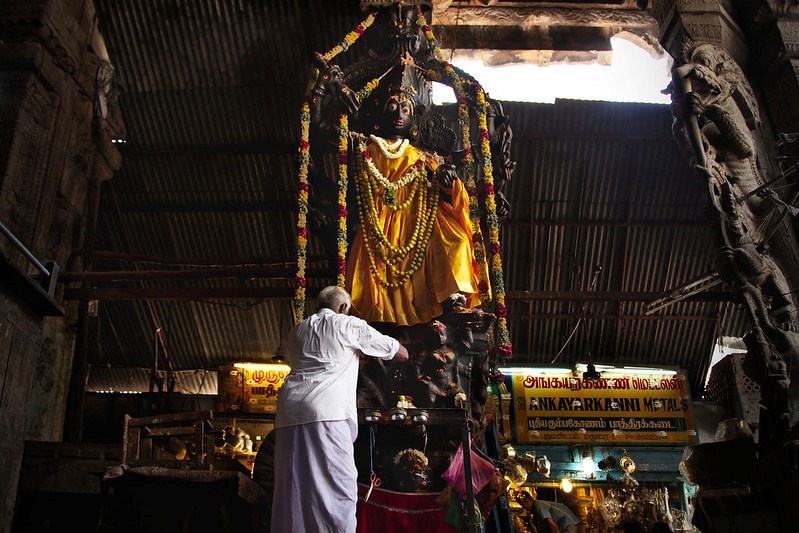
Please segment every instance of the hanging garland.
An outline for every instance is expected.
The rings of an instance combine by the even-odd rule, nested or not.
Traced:
[[[295,294],[293,307],[295,322],[299,322],[304,318],[307,286],[306,269],[308,236],[307,223],[309,188],[308,175],[310,164],[310,143],[309,138],[311,89],[318,74],[318,69],[312,68],[305,98],[301,106],[300,121],[301,137],[299,149],[298,196],[298,216],[296,228],[297,268],[295,279]],[[339,202],[337,242],[338,247],[337,282],[340,286],[344,285],[346,245],[346,174],[344,184],[339,179]],[[377,13],[373,11],[357,26],[345,36],[343,40],[322,56],[328,61],[345,51],[361,37],[374,21]],[[354,96],[361,102],[376,86],[379,80],[372,80]],[[339,130],[347,129],[346,116]],[[346,173],[346,155],[344,169]],[[339,146],[341,155],[341,140]],[[342,197],[342,184],[344,192]],[[342,210],[344,211],[342,223]]]
[[[339,126],[338,161],[339,163],[338,182],[337,238],[337,283],[340,287],[344,287],[346,271],[347,233],[347,210],[346,201],[348,181],[348,149],[349,141],[348,118],[346,114],[340,116]]]
[[[495,311],[497,318],[497,349],[499,357],[506,358],[512,357],[512,346],[508,329],[503,270],[499,237],[499,221],[497,216],[489,132],[487,125],[487,104],[483,89],[478,83],[469,83],[476,97],[480,145],[480,149],[483,156],[483,173],[487,226],[489,233],[490,255],[489,272],[493,288]],[[470,214],[475,228],[480,228],[480,217],[476,186],[474,180],[474,161],[469,134],[469,113],[466,87],[467,83],[443,57],[431,28],[424,19],[420,10],[419,16],[427,40],[442,66],[449,85],[455,90],[458,102],[458,120],[461,131],[462,142],[466,152],[465,163],[467,174],[466,184],[470,197]],[[485,252],[483,246],[483,238],[478,229],[474,237],[476,258],[481,267],[485,264]],[[487,295],[488,285],[481,283],[481,296]]]
[[[438,208],[439,188],[427,181],[427,170],[422,159],[418,160],[399,182],[389,182],[371,162],[371,157],[362,138],[358,141],[360,170],[355,176],[359,215],[364,227],[363,236],[370,267],[370,274],[379,284],[388,289],[401,287],[422,265]],[[388,207],[394,211],[399,211],[410,208],[416,202],[417,216],[407,244],[403,246],[394,246],[381,229],[374,198],[384,196]],[[396,204],[396,190],[407,186],[412,187],[403,204]],[[378,266],[376,255],[393,275],[394,281],[388,281],[388,276]],[[403,270],[396,266],[401,262],[410,256],[410,264]]]
[[[348,50],[351,45],[358,40],[373,23],[376,17],[377,13],[376,11],[370,13],[364,21],[363,21],[345,36],[345,38],[330,50],[324,54],[324,58],[328,61],[335,57],[342,52]]]
[[[487,215],[486,216],[489,233],[490,253],[490,269],[495,301],[495,311],[498,321],[498,331],[497,346],[501,357],[511,357],[513,352],[507,325],[507,311],[505,301],[505,294],[499,235],[499,222],[496,212],[496,205],[493,174],[493,166],[490,154],[490,137],[487,124],[487,105],[482,87],[477,85],[477,93],[479,134],[483,156],[483,168],[484,190]]]
[[[297,262],[297,271],[295,279],[294,317],[296,323],[303,319],[306,296],[306,289],[307,281],[305,276],[306,270],[308,232],[307,227],[307,222],[309,191],[308,172],[310,161],[309,127],[310,123],[310,106],[307,100],[302,103],[301,114],[301,140],[299,150],[299,158],[300,162],[298,192],[297,200],[298,206],[298,216],[296,230]]]

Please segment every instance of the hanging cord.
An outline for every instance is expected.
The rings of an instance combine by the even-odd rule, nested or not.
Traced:
[[[374,488],[380,486],[382,481],[377,475],[374,470],[374,460],[373,462],[375,442],[374,426],[370,426],[370,439],[369,443],[370,461],[370,485],[363,499],[364,503],[368,502],[370,496]]]
[[[370,426],[369,431],[370,431],[369,440],[369,446],[370,468],[370,474],[375,474],[374,467],[374,455],[375,439],[374,426]]]
[[[551,361],[550,364],[554,364],[558,358],[562,353],[577,331],[578,328],[584,319],[587,306],[587,300],[583,302],[580,310],[580,314],[576,324],[561,348],[556,355]],[[597,265],[593,273],[591,282],[587,292],[592,292],[595,288],[602,269],[601,265]]]

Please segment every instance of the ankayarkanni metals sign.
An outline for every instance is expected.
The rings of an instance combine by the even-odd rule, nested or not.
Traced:
[[[697,442],[692,405],[686,375],[682,371],[650,369],[625,368],[604,370],[597,379],[585,379],[581,373],[565,369],[515,368],[505,372],[512,392],[512,410],[517,442],[648,444],[692,444]]]

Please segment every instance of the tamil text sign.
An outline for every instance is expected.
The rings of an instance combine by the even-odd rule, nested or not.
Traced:
[[[696,439],[691,400],[685,375],[681,372],[669,371],[612,370],[603,372],[599,379],[587,380],[569,370],[532,369],[514,369],[511,375],[516,436],[518,442],[560,442],[652,444],[695,443]]]

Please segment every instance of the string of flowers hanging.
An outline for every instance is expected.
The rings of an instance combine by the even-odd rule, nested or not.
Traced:
[[[347,208],[346,203],[348,180],[348,153],[349,137],[348,118],[346,114],[341,114],[339,121],[338,166],[339,166],[338,181],[338,189],[337,202],[338,206],[337,215],[337,285],[344,287],[345,282],[346,268],[347,238]]]
[[[489,233],[490,254],[489,273],[493,291],[494,311],[497,316],[497,349],[499,357],[508,358],[512,356],[512,346],[508,329],[503,270],[499,237],[499,220],[497,216],[490,142],[487,121],[487,104],[483,87],[459,75],[451,64],[444,59],[436,38],[420,11],[419,16],[425,36],[443,69],[443,79],[435,80],[447,84],[455,90],[458,103],[458,120],[463,145],[466,152],[465,157],[466,183],[472,204],[470,211],[473,227],[478,228],[474,237],[476,258],[482,267],[485,261],[484,239],[480,232],[480,211],[476,184],[474,179],[475,173],[474,155],[472,155],[469,127],[470,119],[469,114],[467,86],[473,91],[477,105],[477,119],[479,130],[480,148],[482,155],[486,218],[486,223]],[[487,284],[481,284],[481,292],[487,293]]]
[[[296,228],[297,268],[295,279],[294,317],[296,323],[303,318],[305,305],[307,280],[305,276],[306,270],[308,235],[307,222],[309,191],[308,173],[310,164],[310,145],[309,141],[310,109],[309,103],[306,99],[301,106],[301,138],[299,150],[299,179],[297,200],[298,206],[298,216]]]
[[[309,192],[308,174],[310,165],[310,143],[309,136],[311,119],[310,114],[311,89],[318,74],[318,69],[312,68],[305,97],[301,106],[300,120],[301,124],[301,132],[298,181],[298,216],[296,228],[297,270],[295,277],[294,317],[296,323],[304,318],[307,286],[306,271],[308,235],[307,221]],[[344,156],[344,182],[339,178],[337,242],[338,255],[337,266],[337,283],[343,287],[346,264],[346,169],[346,143],[348,125],[345,114],[340,121],[339,151],[340,159],[343,150]],[[366,31],[373,23],[376,17],[376,12],[372,12],[337,44],[322,56],[325,60],[329,61],[352,46]],[[361,101],[376,85],[378,80],[373,80],[355,95]],[[342,151],[341,142],[345,143]],[[341,178],[341,167],[338,177]]]
[[[434,224],[439,198],[439,189],[428,182],[426,167],[420,159],[399,182],[389,183],[371,162],[371,157],[361,139],[359,143],[360,161],[361,167],[355,178],[359,212],[362,222],[368,229],[364,235],[364,243],[370,266],[370,273],[380,285],[386,288],[399,288],[421,267]],[[386,205],[394,212],[416,207],[416,215],[412,232],[405,246],[394,246],[380,227],[373,192],[382,188],[385,192]],[[400,204],[396,203],[395,190],[409,185],[411,189],[406,200]],[[395,281],[389,282],[386,276],[381,275],[375,259],[376,254],[388,270],[393,273]],[[408,268],[401,270],[397,265],[408,256],[412,257]]]

